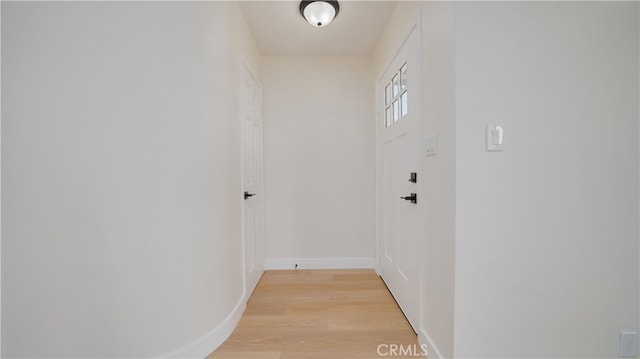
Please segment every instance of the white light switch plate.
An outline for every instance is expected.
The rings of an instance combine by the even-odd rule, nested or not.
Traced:
[[[619,348],[619,357],[625,358],[630,357],[632,358],[638,355],[638,332],[632,332],[620,331]]]
[[[497,125],[486,125],[486,151],[503,151],[504,135],[504,131],[502,127]]]
[[[428,156],[432,156],[437,154],[438,150],[438,143],[437,136],[435,135],[428,135],[424,140],[424,150],[426,155]]]

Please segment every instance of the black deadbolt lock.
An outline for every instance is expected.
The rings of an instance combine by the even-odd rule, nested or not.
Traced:
[[[417,174],[416,172],[412,172],[411,171],[410,176],[409,182],[416,183],[417,183]]]

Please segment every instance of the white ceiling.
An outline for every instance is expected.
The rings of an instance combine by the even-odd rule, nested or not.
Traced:
[[[340,10],[334,21],[330,24],[323,28],[316,28],[307,23],[299,12],[299,1],[239,1],[240,7],[259,47],[263,55],[368,55],[372,53],[376,43],[395,5],[395,1],[340,1]]]

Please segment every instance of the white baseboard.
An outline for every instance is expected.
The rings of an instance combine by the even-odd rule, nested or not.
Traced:
[[[245,309],[246,305],[245,298],[241,297],[231,313],[217,326],[207,334],[180,348],[169,353],[162,355],[161,358],[189,358],[200,359],[205,358],[214,351],[227,340],[236,327]]]
[[[295,269],[295,265],[298,264],[297,269],[375,269],[375,262],[373,257],[354,257],[350,258],[277,258],[265,259],[265,270],[276,270]]]
[[[418,334],[418,341],[420,345],[427,345],[427,349],[428,353],[427,355],[429,359],[445,359],[441,352],[433,342],[431,338],[425,330],[421,328]]]

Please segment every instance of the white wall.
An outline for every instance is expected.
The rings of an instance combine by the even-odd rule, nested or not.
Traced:
[[[438,153],[434,156],[422,156],[424,203],[424,256],[422,262],[422,279],[423,291],[420,327],[421,335],[426,339],[433,357],[452,357],[454,338],[455,227],[456,171],[456,139],[454,23],[454,2],[425,2],[422,8],[423,44],[423,90],[422,102],[423,108],[422,137],[437,135]]]
[[[2,288],[1,284],[2,272],[2,256],[1,252],[2,242],[2,219],[1,210],[2,206],[0,205],[0,358],[2,355],[2,297]],[[1,167],[2,147],[2,125],[1,127],[2,119],[1,115],[2,111],[2,102],[0,99],[0,178],[2,177],[1,173],[2,171]],[[2,32],[1,28],[2,18],[2,7],[0,3],[0,45],[1,45]],[[0,46],[0,70],[2,67],[2,54],[1,56],[2,51]],[[0,180],[0,204],[1,204],[2,191],[1,189],[2,185]],[[0,73],[0,84],[2,83],[1,76],[1,70]],[[0,88],[0,98],[2,92]]]
[[[588,357],[609,358],[618,356],[618,330],[638,330],[638,2],[590,2],[500,3],[455,3],[455,17],[457,152],[455,357]],[[505,127],[505,151],[500,153],[485,152],[484,125],[494,123]]]
[[[328,57],[282,56],[263,57],[265,191],[266,195],[266,261],[285,258],[373,258],[375,247],[374,134],[373,80],[369,56]]]
[[[251,48],[234,3],[2,3],[2,330],[2,357],[148,357],[179,350],[212,332],[235,308],[242,294],[240,223],[240,162],[238,116],[240,52]]]
[[[399,41],[403,40],[403,37],[409,29],[409,24],[413,21],[417,19],[419,13],[420,3],[412,1],[399,1],[396,4],[382,32],[372,55],[374,76],[382,76],[382,73],[389,64],[396,52],[400,46]]]

